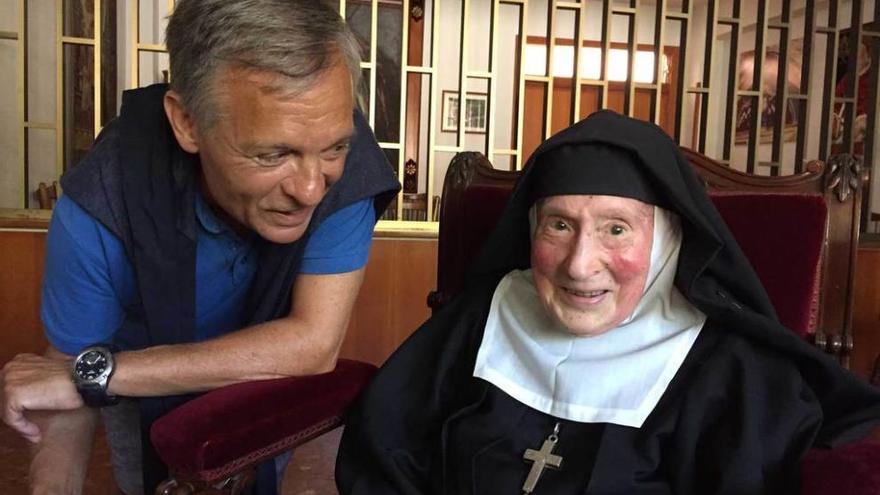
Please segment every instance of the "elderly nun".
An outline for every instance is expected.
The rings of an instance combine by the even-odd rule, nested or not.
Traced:
[[[546,141],[532,156],[484,250],[472,268],[464,292],[414,333],[382,368],[352,412],[344,432],[337,463],[337,483],[342,494],[713,494],[799,493],[800,461],[812,446],[832,446],[866,435],[880,420],[880,394],[780,325],[763,287],[676,145],[658,127],[605,111],[597,113]]]

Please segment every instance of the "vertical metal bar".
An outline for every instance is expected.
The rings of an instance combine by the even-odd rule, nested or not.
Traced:
[[[520,41],[518,58],[520,61],[517,68],[518,72],[516,76],[518,80],[517,123],[516,162],[512,165],[511,169],[520,170],[524,168],[527,157],[523,156],[523,150],[522,146],[523,140],[524,115],[525,95],[525,75],[524,64],[527,42],[526,24],[528,6],[528,2],[524,2],[520,7],[519,30],[520,35],[518,40]]]
[[[440,0],[433,0],[432,5],[431,62],[431,66],[433,70],[430,76],[430,106],[428,118],[428,128],[427,179],[427,196],[430,204],[434,194],[434,182],[433,178],[436,158],[436,152],[435,150],[437,134],[435,119],[437,108],[438,88],[436,71],[439,64],[440,56],[439,50],[440,32],[440,19],[442,18],[440,10]]]
[[[372,0],[371,5],[371,25],[370,48],[370,63],[369,92],[370,97],[369,110],[369,123],[371,128],[375,128],[376,81],[377,63],[377,44],[378,6],[379,0]],[[398,210],[402,209],[402,203],[398,202]],[[402,180],[402,175],[398,177]]]
[[[64,45],[62,40],[63,32],[64,14],[62,0],[56,0],[56,24],[55,28],[56,36],[56,132],[56,176],[60,177],[64,170],[64,144],[65,138],[64,133],[65,129],[64,122],[64,87],[63,83]]]
[[[757,91],[757,96],[753,97],[753,119],[749,137],[746,170],[748,174],[754,174],[756,165],[758,161],[758,154],[761,137],[761,118],[764,102],[763,94],[764,62],[766,55],[766,49],[765,42],[767,34],[767,14],[768,4],[767,0],[758,0],[754,57],[755,68],[753,73],[752,90]],[[736,80],[735,73],[731,71],[731,78]]]
[[[771,161],[775,162],[777,165],[771,169],[771,175],[778,175],[781,171],[784,159],[784,136],[789,98],[788,81],[788,51],[790,32],[788,25],[790,18],[789,14],[790,8],[790,0],[783,0],[781,22],[784,27],[778,28],[779,34],[778,67],[776,86],[776,110],[773,125],[771,151]]]
[[[546,68],[548,79],[546,84],[545,103],[545,115],[544,134],[543,139],[549,138],[552,133],[553,94],[554,93],[555,79],[553,72],[553,64],[555,52],[556,40],[555,30],[557,13],[556,0],[548,0],[549,9],[548,14],[549,25],[548,38],[548,43],[547,68]]]
[[[581,52],[584,46],[584,23],[586,7],[586,2],[583,2],[575,12],[575,30],[573,56],[572,93],[572,104],[570,110],[570,123],[574,123],[580,121],[580,113],[582,86],[581,69],[582,62]]]
[[[398,142],[400,146],[398,150],[398,163],[397,165],[398,175],[402,185],[405,174],[404,166],[406,159],[406,134],[407,122],[406,117],[408,97],[408,72],[405,67],[410,64],[409,57],[409,0],[403,0],[402,4],[401,27],[401,41],[400,88],[399,111],[399,121]],[[426,209],[427,209],[427,220],[430,221],[432,217],[432,201],[428,198]],[[398,202],[402,209],[402,200]]]
[[[664,55],[664,47],[665,29],[666,21],[665,17],[666,5],[666,0],[657,0],[655,15],[654,38],[654,81],[656,85],[654,92],[652,115],[653,122],[659,126],[661,121],[662,93],[661,68]]]
[[[93,6],[94,10],[94,30],[93,34],[94,38],[93,53],[93,77],[94,79],[93,86],[94,134],[96,138],[100,132],[102,127],[101,123],[102,107],[102,86],[101,82],[102,52],[102,0],[94,0]]]
[[[493,0],[491,9],[490,20],[490,24],[489,55],[490,53],[489,66],[490,79],[488,82],[488,105],[486,110],[487,130],[485,147],[490,163],[495,163],[494,145],[495,127],[496,122],[493,114],[496,108],[497,100],[496,89],[497,91],[497,76],[496,64],[498,47],[496,41],[500,4],[499,0]]]
[[[799,94],[804,95],[810,95],[810,81],[813,41],[815,26],[815,7],[814,2],[807,1],[805,6],[804,19],[803,52],[802,69]],[[810,127],[811,119],[807,100],[802,99],[798,101],[798,123],[794,162],[794,174],[803,173],[804,167],[804,159],[807,131]]]
[[[27,0],[18,0],[19,8],[17,38],[17,52],[18,58],[16,66],[17,74],[17,87],[16,91],[18,100],[17,111],[18,129],[17,136],[19,161],[19,183],[22,188],[20,202],[23,208],[29,208],[29,194],[28,149],[26,121],[28,120],[27,55]]]
[[[635,95],[635,76],[637,45],[637,30],[636,13],[626,15],[629,24],[628,35],[628,63],[627,76],[624,82],[624,112],[627,116],[634,117]],[[632,0],[633,7],[638,9],[638,0]]]
[[[345,20],[346,8],[346,0],[339,0],[339,13],[341,18]]]
[[[700,131],[698,148],[698,152],[705,153],[707,136],[709,107],[709,102],[714,91],[714,89],[710,83],[713,66],[715,38],[715,34],[718,24],[718,11],[717,0],[710,0],[707,4],[706,36],[705,41],[703,79],[702,83],[703,87],[708,88],[707,92],[697,96],[701,99],[700,116]],[[725,133],[725,141],[727,141],[728,134]]]
[[[726,92],[726,112],[723,154],[722,153],[723,160],[729,161],[731,157],[731,151],[735,138],[736,105],[737,102],[736,77],[728,77]],[[731,25],[731,35],[730,53],[728,59],[728,74],[736,74],[741,25],[738,21]]]
[[[601,60],[601,67],[600,78],[603,82],[602,94],[600,108],[603,109],[608,109],[609,76],[611,37],[612,6],[610,0],[603,0],[603,20],[601,38],[602,49]]]
[[[825,63],[826,68],[823,87],[822,112],[820,130],[819,159],[827,160],[831,147],[831,136],[830,132],[831,120],[831,115],[836,100],[835,83],[837,75],[836,66],[838,54],[838,35],[839,31],[837,27],[837,1],[828,3],[828,26],[832,31],[827,36]]]
[[[690,11],[689,2],[684,1],[682,7],[687,15],[685,19],[679,21],[680,28],[679,41],[679,51],[677,72],[678,76],[675,87],[677,107],[675,110],[674,129],[674,138],[677,143],[681,144],[683,140],[682,127],[685,101],[686,71],[688,56],[689,37],[688,33],[692,16]],[[704,103],[708,101],[708,94],[702,94],[697,97],[705,99],[700,101]],[[709,0],[709,3],[713,5],[715,0]],[[705,136],[705,128],[700,134]],[[696,119],[696,114],[691,117]]]
[[[456,136],[456,146],[460,149],[464,146],[465,142],[465,131],[464,133],[467,96],[467,80],[468,62],[467,57],[469,46],[469,39],[467,31],[469,26],[467,13],[470,6],[470,0],[462,0],[460,13],[459,54],[459,83],[458,125]]]
[[[129,89],[135,88],[139,87],[139,54],[140,52],[138,46],[140,42],[139,33],[139,16],[140,0],[132,0],[131,23],[132,40],[131,51],[131,79]]]

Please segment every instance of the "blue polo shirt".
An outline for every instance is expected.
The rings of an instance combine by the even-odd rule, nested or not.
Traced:
[[[128,312],[137,311],[138,297],[134,268],[126,256],[121,241],[72,200],[63,196],[55,206],[47,237],[45,273],[43,278],[41,316],[47,338],[54,347],[67,354],[76,354],[85,346],[99,342],[111,342]],[[196,267],[196,340],[203,340],[242,328],[246,322],[243,313],[245,298],[258,266],[254,237],[242,238],[217,218],[199,194],[195,210],[198,221]],[[341,209],[327,218],[311,236],[305,248],[300,273],[315,274],[346,273],[365,266],[376,220],[372,199],[366,199]]]

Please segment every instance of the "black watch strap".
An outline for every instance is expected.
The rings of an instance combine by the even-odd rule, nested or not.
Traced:
[[[100,407],[111,406],[117,404],[119,400],[118,396],[107,394],[105,390],[96,384],[80,384],[77,388],[85,404],[90,407]]]

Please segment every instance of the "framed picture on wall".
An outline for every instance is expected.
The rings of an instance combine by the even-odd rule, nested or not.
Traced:
[[[464,132],[469,133],[485,133],[487,129],[487,119],[488,97],[487,93],[467,92],[464,113]],[[442,112],[441,131],[450,132],[457,132],[459,128],[460,104],[458,91],[448,90],[442,90]]]

